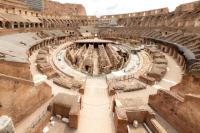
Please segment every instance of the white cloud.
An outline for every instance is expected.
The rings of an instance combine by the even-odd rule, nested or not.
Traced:
[[[128,13],[142,11],[144,11],[159,8],[167,7],[171,10],[170,11],[174,10],[177,6],[183,3],[189,3],[187,2],[197,1],[195,0],[55,0],[53,1],[58,1],[62,3],[74,3],[83,4],[83,5],[86,9],[87,14],[90,15],[96,15],[98,16],[111,14]]]

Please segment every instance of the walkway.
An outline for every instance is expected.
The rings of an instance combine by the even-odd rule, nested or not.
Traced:
[[[80,115],[79,123],[78,128],[77,130],[71,129],[64,123],[62,122],[56,121],[55,126],[53,127],[49,125],[48,126],[50,129],[49,133],[58,133],[56,132],[63,133],[67,132],[72,133],[115,133],[113,118],[111,110],[111,100],[107,94],[107,84],[105,78],[106,77],[88,77],[86,81],[86,87],[84,96],[82,98],[82,107]]]
[[[77,133],[113,133],[115,132],[114,127],[112,114],[110,105],[111,105],[110,101],[111,101],[107,93],[107,85],[106,81],[104,77],[88,77],[86,83],[86,88],[85,93],[83,97],[82,111],[81,111],[79,127],[77,131]]]
[[[167,54],[165,54],[165,56],[168,61],[168,65],[167,72],[161,81],[156,85],[155,84],[154,88],[171,89],[169,88],[179,83],[180,81],[181,83],[183,73],[182,70],[175,60],[170,56]]]

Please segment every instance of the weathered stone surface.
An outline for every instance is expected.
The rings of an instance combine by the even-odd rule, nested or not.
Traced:
[[[92,39],[80,40],[76,41],[73,45],[67,47],[66,50],[66,54],[65,61],[69,64],[73,66],[73,67],[89,74],[92,75],[106,74],[111,72],[113,70],[118,70],[122,69],[122,68],[127,61],[129,57],[129,55],[128,51],[127,51],[122,48],[118,48],[117,44],[109,44],[113,42],[111,41],[99,39],[96,38]]]
[[[167,91],[163,90],[159,90],[157,94],[155,95],[151,95],[149,98],[149,102],[150,106],[154,109],[164,118],[181,133],[189,133],[187,132],[195,133],[200,130],[199,123],[198,125],[199,121],[198,117],[200,114],[200,107],[199,105],[200,99],[199,95],[187,94],[184,98],[179,96],[179,95],[174,92]]]
[[[113,95],[117,93],[124,92],[131,92],[140,90],[145,89],[146,89],[146,86],[141,82],[134,79],[131,79],[131,81],[125,81],[127,80],[119,81],[113,81],[108,84],[108,91],[109,95]]]
[[[172,91],[176,93],[177,93],[183,97],[187,94],[191,94],[200,95],[200,78],[192,75],[184,75],[181,83],[178,84],[172,87],[171,90]]]
[[[44,0],[45,10],[44,8],[44,13],[55,15],[64,16],[79,16],[86,15],[86,11],[84,7],[82,6],[84,5],[78,4],[69,4],[71,3],[62,4],[58,2],[46,0]]]
[[[2,78],[4,77],[0,78],[0,99],[2,106],[0,109],[0,115],[7,115],[11,117],[15,125],[27,116],[34,112],[35,110],[48,100],[50,99],[52,94],[50,86],[49,87],[46,83],[42,83],[38,85],[34,86],[32,82],[22,81],[9,78]]]
[[[84,83],[81,82],[77,80],[72,77],[64,76],[60,76],[53,79],[53,81],[54,83],[67,89],[72,89],[70,90],[78,91],[82,93],[84,93],[84,89],[85,87]]]
[[[7,116],[1,116],[0,119],[0,133],[14,133],[14,126],[12,120],[12,119]]]

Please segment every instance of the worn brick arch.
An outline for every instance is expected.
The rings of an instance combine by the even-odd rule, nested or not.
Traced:
[[[20,22],[20,28],[24,28],[24,23],[22,22]]]
[[[32,28],[34,28],[34,23],[31,23],[30,26]]]
[[[19,28],[19,24],[16,22],[14,22],[14,28]]]
[[[27,27],[28,29],[30,25],[27,21],[25,24],[26,29]]]
[[[42,29],[43,25],[41,22],[39,25]]]
[[[3,28],[3,23],[4,22],[0,21],[0,28]]]
[[[37,23],[35,23],[35,28],[38,28],[39,26],[39,24]]]
[[[13,27],[11,25],[11,22],[7,21],[5,23],[5,28],[9,29],[9,28]]]

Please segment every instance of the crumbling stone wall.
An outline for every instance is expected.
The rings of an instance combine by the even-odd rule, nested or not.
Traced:
[[[71,3],[62,4],[58,2],[48,0],[44,0],[45,10],[44,8],[44,13],[45,13],[57,16],[82,16],[86,15],[86,11],[84,7],[82,6],[84,5],[78,4],[69,4]]]
[[[1,77],[0,80],[0,105],[1,103],[0,110],[0,115],[7,115],[11,117],[15,125],[33,112],[50,98],[52,94],[50,86],[49,87],[46,83],[42,83],[38,85],[34,85],[31,83],[20,80],[10,78],[6,77]]]
[[[200,95],[200,78],[193,76],[195,75],[190,75],[190,74],[188,75],[184,75],[181,83],[178,84],[172,87],[171,90],[172,91],[179,94],[180,95],[184,97],[187,94],[191,94]]]
[[[123,14],[111,15],[107,15],[101,16],[100,20],[101,19],[104,20],[109,19],[115,17],[116,18],[120,18],[135,17],[148,16],[153,15],[164,14],[169,13],[169,9],[167,8],[161,8],[159,9],[155,9],[147,11],[139,12],[129,13]]]
[[[149,105],[154,109],[174,127],[180,132],[183,133],[195,133],[200,130],[199,122],[200,122],[199,118],[200,114],[200,99],[199,95],[188,94],[183,98],[176,94],[176,93],[163,90],[159,90],[157,94],[155,95],[151,95],[149,98]]]
[[[136,13],[136,15],[124,14],[118,16],[113,16],[118,18],[118,23],[119,25],[123,25],[126,27],[136,27],[157,28],[171,30],[181,30],[191,32],[198,32],[199,34],[200,24],[200,20],[199,13],[200,15],[199,9],[200,3],[198,0],[197,2],[189,3],[190,4],[185,4],[178,6],[176,10],[171,12],[157,13],[151,14],[140,12],[144,14],[142,15],[139,14],[141,13]]]
[[[10,76],[16,77],[18,78],[22,78],[28,80],[32,80],[32,76],[30,71],[30,67],[28,63],[23,63],[15,62],[0,60],[0,73],[3,74]]]
[[[177,13],[178,12],[185,11],[192,11],[199,8],[200,6],[200,1],[194,1],[196,2],[186,3],[187,4],[182,4],[176,8]]]

